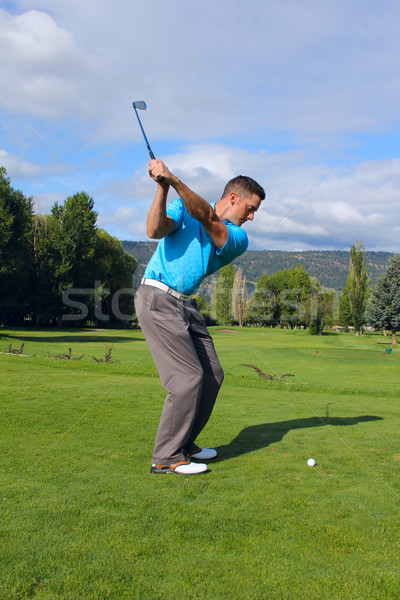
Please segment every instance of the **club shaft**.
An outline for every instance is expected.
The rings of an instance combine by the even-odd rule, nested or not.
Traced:
[[[137,111],[136,107],[134,107],[135,113],[137,117],[139,124],[141,130],[145,140],[149,154],[151,159],[155,159],[154,153],[152,151],[150,146],[146,135]]]
[[[155,156],[151,148],[146,135],[140,119],[136,108],[135,105],[133,105],[139,124],[141,130],[146,143],[149,154],[151,159],[155,160]],[[157,178],[158,182],[162,183],[164,181],[164,177],[162,176],[158,176]]]

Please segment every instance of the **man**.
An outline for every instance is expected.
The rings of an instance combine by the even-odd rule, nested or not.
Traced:
[[[197,474],[208,470],[207,464],[191,462],[191,459],[204,460],[215,458],[217,454],[214,449],[201,448],[194,442],[210,417],[224,375],[216,354],[212,339],[197,308],[196,301],[189,298],[198,288],[204,278],[229,263],[246,250],[248,245],[247,234],[240,228],[247,220],[251,221],[265,196],[263,188],[250,177],[239,176],[228,182],[221,198],[217,203],[210,204],[191,190],[174,175],[160,159],[149,162],[149,175],[159,184],[147,218],[147,232],[150,238],[161,239],[155,253],[149,261],[135,298],[137,316],[167,394],[155,442],[151,469],[153,473]],[[167,195],[171,185],[180,197],[166,207]]]

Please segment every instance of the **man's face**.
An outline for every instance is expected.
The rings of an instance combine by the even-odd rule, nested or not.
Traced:
[[[231,222],[241,227],[246,221],[252,221],[255,213],[258,209],[261,203],[261,199],[257,194],[243,195],[241,196],[235,193],[231,193],[231,205],[232,205],[230,217]]]

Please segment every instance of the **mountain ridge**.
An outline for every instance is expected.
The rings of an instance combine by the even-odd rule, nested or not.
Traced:
[[[335,289],[339,293],[345,287],[349,271],[350,257],[350,251],[334,250],[329,251],[321,250],[296,251],[264,250],[248,250],[233,262],[236,268],[241,267],[247,281],[250,296],[262,274],[266,273],[270,275],[278,271],[295,267],[299,262],[312,277],[316,277],[325,288]],[[157,242],[150,241],[146,242],[122,241],[124,250],[136,258],[139,264],[134,276],[134,288],[138,285],[147,264],[157,246]],[[366,251],[366,260],[368,275],[373,286],[379,277],[387,268],[390,259],[395,253],[380,251]],[[205,280],[200,287],[199,293],[207,298],[211,296],[212,290],[218,278],[219,271]]]

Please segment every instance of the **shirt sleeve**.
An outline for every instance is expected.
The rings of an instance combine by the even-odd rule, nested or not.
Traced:
[[[179,228],[179,227],[183,221],[185,212],[185,208],[183,203],[181,199],[177,197],[177,199],[171,202],[167,207],[166,211],[168,216],[175,222],[175,226],[174,231]]]
[[[227,264],[231,262],[246,251],[248,246],[248,238],[246,232],[238,226],[229,223],[227,224],[228,230],[228,237],[224,245],[221,249],[217,249],[217,254],[222,261]]]

